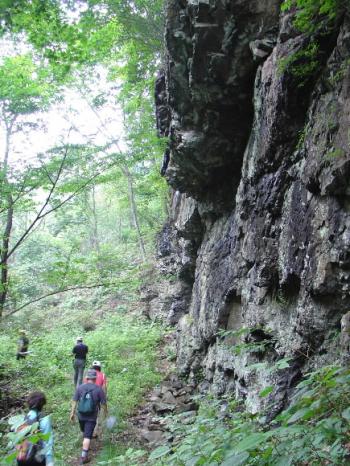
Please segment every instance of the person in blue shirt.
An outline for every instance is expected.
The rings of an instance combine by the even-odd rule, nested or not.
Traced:
[[[44,392],[37,391],[29,394],[27,400],[27,404],[29,408],[29,411],[25,417],[32,423],[39,422],[39,428],[41,433],[46,434],[50,434],[48,440],[43,441],[43,449],[39,453],[37,458],[29,464],[28,462],[25,462],[25,466],[54,466],[53,451],[53,434],[51,420],[49,415],[44,415],[42,411],[44,406],[46,403],[46,398]],[[18,466],[22,466],[22,461],[18,460],[17,461]]]

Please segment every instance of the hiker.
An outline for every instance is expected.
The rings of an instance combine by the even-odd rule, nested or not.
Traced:
[[[42,410],[47,401],[44,393],[40,391],[36,391],[31,393],[30,393],[27,399],[27,404],[29,408],[29,411],[26,416],[26,421],[29,425],[39,421],[39,429],[42,434],[49,434],[49,438],[46,440],[41,440],[40,448],[34,459],[29,460],[22,460],[17,458],[17,466],[54,466],[53,453],[53,434],[50,416],[48,415],[43,415]]]
[[[101,370],[101,366],[102,366],[100,361],[95,360],[92,364],[92,365],[91,369],[95,370],[97,372],[96,385],[100,386],[106,394],[107,392],[107,380],[106,376]]]
[[[95,382],[97,386],[100,386],[107,396],[107,379],[105,375],[101,370],[101,362],[97,360],[95,360],[92,365],[91,369],[96,370],[97,375],[96,382]],[[93,437],[94,438],[98,437],[102,435],[101,420],[101,412],[99,411],[96,422],[96,425],[94,430]]]
[[[27,334],[25,330],[20,330],[19,332],[20,336],[18,342],[17,352],[16,356],[16,360],[25,359],[28,353],[29,339],[27,338]]]
[[[86,376],[87,382],[77,387],[76,391],[73,398],[70,416],[71,423],[74,421],[75,413],[77,408],[80,428],[83,434],[83,440],[82,451],[80,459],[80,464],[84,464],[89,462],[88,454],[92,437],[95,428],[99,410],[101,405],[103,406],[105,418],[107,415],[106,395],[100,386],[96,385],[97,371],[92,369],[89,369]]]
[[[86,356],[88,352],[88,346],[83,343],[83,338],[78,336],[77,342],[72,351],[72,352],[75,357],[73,364],[74,370],[74,386],[77,387],[82,384],[84,370],[86,362]]]

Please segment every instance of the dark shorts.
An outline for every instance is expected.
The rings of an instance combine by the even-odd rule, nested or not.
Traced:
[[[83,434],[84,438],[92,439],[95,426],[96,426],[96,420],[94,421],[89,421],[79,420],[80,429]]]

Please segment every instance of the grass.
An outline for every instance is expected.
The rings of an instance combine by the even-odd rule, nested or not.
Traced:
[[[82,334],[89,348],[88,364],[97,359],[102,361],[104,371],[108,378],[108,396],[109,414],[117,418],[116,430],[121,430],[128,416],[140,401],[145,390],[159,382],[160,376],[156,370],[157,345],[161,335],[160,327],[150,323],[140,316],[116,313],[111,311],[99,320],[95,330],[83,333],[84,321],[92,319],[92,312],[80,311],[74,313],[66,311],[68,316],[59,315],[57,309],[28,322],[31,355],[24,360],[15,361],[17,333],[20,322],[16,321],[3,327],[0,331],[0,345],[2,349],[0,357],[0,365],[12,380],[11,385],[12,393],[22,397],[33,390],[43,390],[49,400],[45,411],[52,414],[55,438],[55,466],[66,466],[80,453],[81,437],[77,424],[72,425],[69,420],[70,401],[74,391],[72,380],[73,375],[71,352],[76,336]],[[5,442],[3,438],[1,456],[5,454]],[[0,429],[5,432],[8,426],[1,424]]]

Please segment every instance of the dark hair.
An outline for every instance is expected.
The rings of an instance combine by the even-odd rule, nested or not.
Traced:
[[[31,393],[30,393],[27,398],[27,403],[29,408],[32,409],[36,410],[41,411],[43,407],[46,403],[46,398],[44,393],[40,391],[36,391]]]
[[[93,368],[92,369],[97,371],[100,372],[101,371],[101,367],[96,365],[91,367]]]

